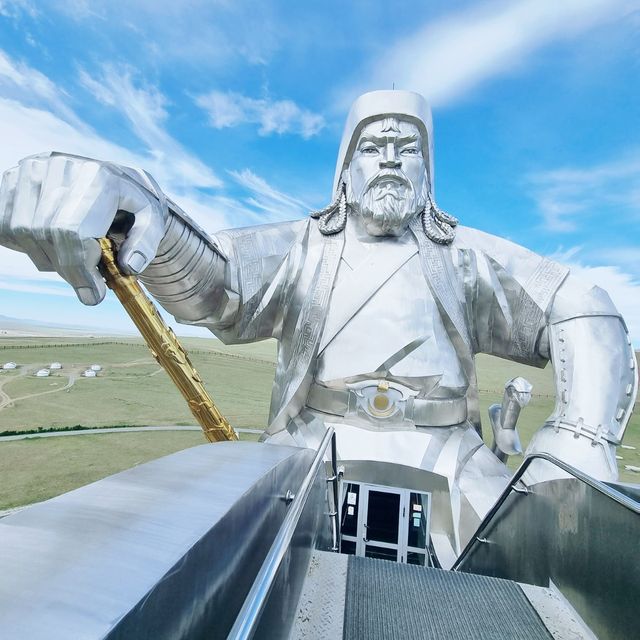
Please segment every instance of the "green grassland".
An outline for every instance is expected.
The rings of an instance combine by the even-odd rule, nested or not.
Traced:
[[[151,356],[140,338],[2,338],[0,342],[0,364],[12,360],[19,364],[18,370],[0,372],[0,431],[27,431],[50,428],[165,425],[193,425],[194,421],[179,393]],[[40,500],[147,460],[203,442],[202,436],[196,432],[108,434],[0,442],[0,508]],[[220,408],[236,428],[261,428],[266,427],[276,353],[275,341],[267,341],[250,345],[227,346],[214,339],[182,339],[195,365]],[[522,414],[518,426],[524,446],[554,408],[554,390],[551,367],[540,370],[486,356],[479,356],[477,362],[482,415],[485,422],[485,438],[490,439],[487,412],[489,405],[501,401],[504,382],[517,375],[525,376],[534,386],[534,397]],[[628,428],[625,442],[636,449],[618,449],[621,480],[639,482],[640,475],[624,470],[625,463],[640,467],[640,417],[635,414]],[[37,378],[32,374],[54,361],[62,362],[63,369],[47,378]],[[94,362],[104,367],[95,379],[80,377],[81,372]],[[520,458],[510,458],[510,466],[516,468]]]
[[[19,364],[19,369],[0,373],[0,389],[14,401],[0,410],[0,431],[16,431],[55,427],[62,428],[77,425],[96,427],[106,426],[185,425],[194,424],[194,420],[178,391],[153,358],[142,340],[118,340],[107,344],[86,342],[78,346],[78,339],[41,339],[39,343],[7,339],[0,341],[0,362],[14,361]],[[184,339],[190,356],[220,408],[234,426],[241,428],[263,428],[267,422],[271,385],[275,368],[275,343],[242,345],[234,349],[212,339]],[[54,361],[62,362],[63,369],[47,378],[35,378],[32,373]],[[95,362],[103,367],[97,378],[80,378],[81,372]],[[70,374],[75,376],[73,386],[66,388]]]

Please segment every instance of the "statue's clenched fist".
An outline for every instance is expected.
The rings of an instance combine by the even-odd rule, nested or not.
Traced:
[[[97,269],[101,254],[97,239],[106,235],[119,211],[131,214],[133,221],[119,250],[118,261],[124,272],[140,273],[154,257],[164,233],[168,213],[164,197],[151,177],[144,172],[86,158],[58,153],[48,153],[27,158],[3,174],[0,189],[0,244],[28,254],[39,270],[57,272],[74,287],[79,299],[86,305],[98,304],[105,296],[105,285]]]

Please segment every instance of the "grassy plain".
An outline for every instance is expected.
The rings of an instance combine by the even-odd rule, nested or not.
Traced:
[[[0,342],[0,364],[13,360],[20,366],[17,370],[0,372],[0,431],[24,431],[42,428],[167,425],[192,425],[194,421],[177,390],[153,359],[142,340],[134,338],[2,338]],[[203,442],[201,434],[156,432],[75,436],[0,443],[0,508],[39,500],[105,476],[138,463]],[[213,339],[185,339],[184,343],[216,402],[235,427],[260,429],[266,427],[272,380],[275,368],[276,346],[273,341],[228,347]],[[489,433],[487,410],[490,404],[501,401],[504,382],[517,375],[525,376],[534,386],[534,399],[521,415],[518,426],[524,446],[554,408],[554,391],[551,367],[541,370],[485,356],[478,356],[477,362],[482,414],[485,424],[485,434]],[[621,480],[639,482],[640,475],[624,470],[625,463],[640,467],[640,416],[634,415],[624,441],[636,449],[618,449]],[[34,378],[33,373],[55,361],[62,362],[63,369],[47,378]],[[80,378],[82,371],[95,362],[104,368],[96,379]],[[521,459],[511,457],[509,465],[516,467]]]
[[[152,357],[142,340],[121,338],[105,344],[103,338],[80,343],[77,339],[41,338],[37,340],[6,339],[0,340],[0,362],[15,361],[20,366],[17,370],[0,372],[0,431],[75,426],[99,427],[103,426],[188,425],[194,424],[194,420],[176,388]],[[235,427],[263,428],[267,421],[271,384],[275,367],[275,344],[240,345],[236,350],[212,339],[183,339],[192,360],[221,409]],[[46,378],[34,378],[33,373],[55,361],[62,363],[63,369]],[[84,378],[79,375],[90,365],[96,363],[103,367],[97,378]],[[2,392],[12,401],[2,409]],[[68,386],[70,375],[74,378],[72,386]]]

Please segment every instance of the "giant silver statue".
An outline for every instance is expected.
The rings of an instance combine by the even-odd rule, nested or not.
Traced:
[[[462,501],[481,518],[508,480],[508,469],[481,440],[474,354],[486,353],[536,366],[553,363],[557,396],[555,410],[529,444],[527,452],[547,451],[601,480],[617,478],[615,453],[630,415],[637,390],[636,363],[623,320],[605,292],[578,280],[563,266],[505,240],[457,224],[457,220],[439,209],[434,199],[432,122],[429,107],[419,94],[401,91],[376,91],[359,97],[350,111],[339,151],[332,203],[304,220],[223,231],[211,238],[199,229],[145,172],[90,159],[56,153],[29,157],[3,175],[0,197],[0,243],[28,254],[40,270],[56,271],[73,286],[83,304],[99,304],[106,291],[96,266],[101,256],[96,239],[117,227],[122,269],[139,275],[149,291],[179,322],[207,327],[226,344],[277,338],[279,345],[267,438],[270,442],[314,447],[319,443],[328,424],[334,427],[341,459],[389,462],[432,471],[447,478],[458,519]],[[507,454],[518,444],[498,430],[513,428],[512,405],[497,423],[497,445]],[[504,399],[531,391],[515,381]]]

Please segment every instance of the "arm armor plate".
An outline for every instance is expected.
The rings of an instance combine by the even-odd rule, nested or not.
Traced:
[[[232,305],[228,304],[228,293],[225,289],[225,275],[227,259],[215,242],[173,203],[169,202],[169,216],[164,237],[158,249],[157,255],[140,277],[145,286],[158,302],[181,323],[192,324],[223,324],[226,316],[233,313]]]
[[[540,348],[553,362],[556,391],[556,403],[554,411],[541,430],[536,433],[526,452],[547,451],[565,460],[595,477],[606,480],[617,479],[615,447],[619,445],[632,412],[638,387],[636,358],[624,322],[606,293],[598,287],[587,287],[570,276],[559,290],[554,301]]]

